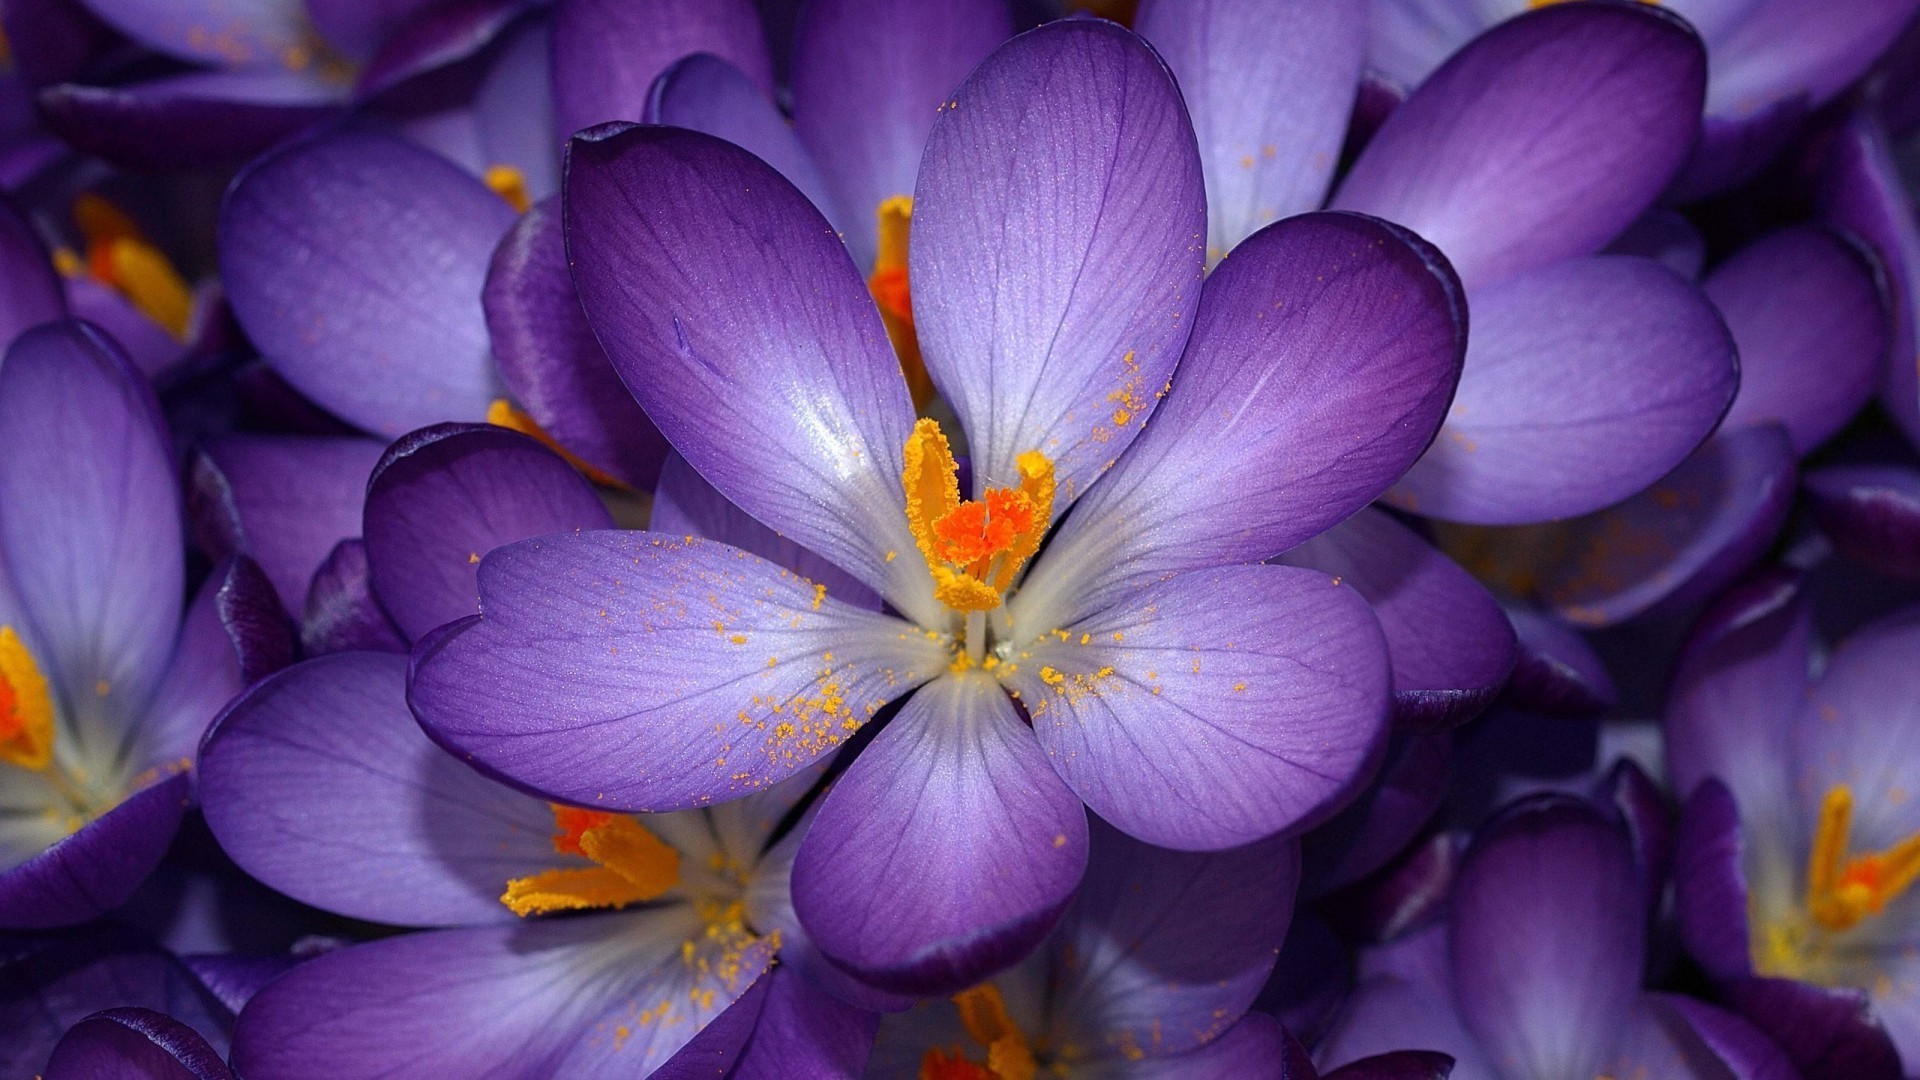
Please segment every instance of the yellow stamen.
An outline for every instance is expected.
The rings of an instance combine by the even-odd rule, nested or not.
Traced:
[[[936,420],[922,418],[905,445],[903,483],[909,527],[935,578],[937,598],[955,611],[982,612],[997,609],[1021,566],[1035,553],[1048,528],[1056,487],[1052,462],[1036,451],[1023,454],[1016,460],[1021,476],[1019,488],[989,488],[979,500],[960,500],[956,462],[949,443]]]
[[[38,771],[45,771],[51,761],[54,733],[54,710],[47,682],[30,653],[11,626],[0,626],[0,762]]]
[[[630,816],[553,805],[557,831],[553,844],[560,853],[584,856],[599,865],[589,868],[554,869],[509,881],[500,901],[520,916],[591,908],[620,907],[658,897],[679,883],[679,854]]]
[[[1885,850],[1848,856],[1848,848],[1854,802],[1850,788],[1842,783],[1829,789],[1824,796],[1818,825],[1809,856],[1807,875],[1807,911],[1815,922],[1831,931],[1849,930],[1868,917],[1882,912],[1888,903],[1904,894],[1920,877],[1920,833],[1911,835]]]
[[[528,435],[555,452],[593,483],[606,487],[625,488],[626,484],[582,459],[564,447],[527,414],[504,399],[495,399],[490,403],[486,418],[488,423]]]
[[[987,1051],[987,1074],[998,1080],[1033,1080],[1037,1072],[1037,1062],[1027,1038],[1010,1016],[998,988],[990,983],[984,983],[957,994],[952,999],[970,1036]],[[923,1058],[922,1075],[927,1073],[926,1062]]]
[[[922,357],[913,318],[908,270],[908,250],[913,199],[909,196],[894,196],[883,201],[878,208],[878,238],[875,265],[868,282],[912,395],[916,408],[923,408],[933,395],[933,387]]]
[[[101,196],[85,192],[74,200],[72,213],[86,244],[86,271],[95,279],[119,292],[156,323],[182,342],[188,337],[194,304],[192,289],[170,262],[125,212]],[[68,269],[57,251],[54,264],[65,273]]]
[[[483,174],[483,181],[494,193],[520,213],[527,213],[532,203],[524,172],[515,166],[504,164],[495,164],[488,167]]]

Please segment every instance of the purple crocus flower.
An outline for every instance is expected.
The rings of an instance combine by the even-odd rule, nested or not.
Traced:
[[[1697,31],[1710,51],[1703,137],[1678,182],[1678,193],[1691,197],[1721,191],[1753,176],[1791,144],[1809,116],[1856,81],[1895,39],[1917,7],[1914,0],[1663,0],[1663,5],[1685,18]],[[1488,27],[1542,4],[1541,0],[1383,0],[1374,6],[1368,51],[1369,71],[1400,91],[1415,86],[1448,57]]]
[[[810,936],[833,960],[888,991],[950,993],[1011,962],[1041,940],[1083,873],[1087,836],[1083,803],[1135,837],[1187,850],[1231,847],[1324,818],[1366,776],[1380,747],[1388,681],[1381,633],[1363,601],[1320,572],[1247,564],[1292,547],[1365,506],[1425,447],[1444,410],[1461,355],[1458,292],[1443,262],[1405,231],[1355,214],[1301,216],[1253,237],[1201,287],[1205,205],[1193,136],[1171,78],[1139,39],[1108,23],[1069,20],[1017,37],[977,68],[936,122],[917,183],[910,263],[915,323],[930,375],[963,423],[974,481],[963,501],[949,439],[934,420],[917,421],[862,276],[820,213],[768,166],[726,142],[674,128],[602,128],[573,142],[565,197],[568,250],[588,318],[630,388],[686,461],[731,502],[884,596],[891,612],[863,612],[808,581],[731,547],[663,533],[553,537],[496,551],[480,564],[481,616],[456,625],[418,650],[411,701],[439,740],[528,788],[581,805],[656,811],[717,803],[768,787],[836,748],[891,701],[913,694],[829,793],[796,858],[794,902]]]
[[[1535,1080],[1579,1076],[1786,1078],[1795,1075],[1778,1048],[1739,1018],[1693,999],[1640,990],[1645,944],[1646,885],[1626,828],[1581,799],[1545,794],[1511,805],[1480,830],[1457,873],[1447,920],[1363,955],[1360,984],[1346,1012],[1316,1052],[1322,1062],[1339,1063],[1382,1050],[1420,1048],[1444,1051],[1455,1058],[1455,1080]]]
[[[1920,1057],[1920,1025],[1912,944],[1920,930],[1920,909],[1909,889],[1920,869],[1907,773],[1915,759],[1908,747],[1920,729],[1913,678],[1920,669],[1920,625],[1910,610],[1856,632],[1835,647],[1818,672],[1807,604],[1791,576],[1768,573],[1735,590],[1701,620],[1682,658],[1666,719],[1667,755],[1675,789],[1687,797],[1680,830],[1676,899],[1682,939],[1707,973],[1722,982],[1732,1003],[1778,1036],[1809,1077],[1915,1075]]]
[[[206,723],[245,683],[286,662],[292,650],[266,580],[250,562],[231,562],[218,568],[183,611],[183,564],[175,467],[149,390],[113,343],[87,324],[65,321],[30,330],[13,343],[0,366],[0,437],[10,449],[0,460],[0,566],[0,797],[7,811],[0,821],[0,927],[46,927],[80,922],[121,903],[158,862],[187,806],[195,748]]]

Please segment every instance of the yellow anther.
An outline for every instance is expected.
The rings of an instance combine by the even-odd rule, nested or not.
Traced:
[[[1807,881],[1807,910],[1812,920],[1829,930],[1844,931],[1883,911],[1888,903],[1904,894],[1920,877],[1920,833],[1911,835],[1885,850],[1849,856],[1848,849],[1854,803],[1850,788],[1843,784],[1831,787],[1825,794],[1808,862]]]
[[[933,397],[933,387],[921,354],[913,317],[908,269],[909,236],[913,201],[910,196],[894,196],[883,201],[877,209],[878,233],[875,264],[868,282],[916,406],[923,407]]]
[[[527,414],[504,399],[495,399],[490,403],[486,418],[488,423],[528,435],[555,452],[593,483],[608,487],[625,488],[626,484],[582,459],[564,447]]]
[[[959,1011],[962,1022],[971,1037],[987,1051],[987,1072],[997,1080],[1033,1080],[1037,1072],[1037,1064],[1032,1048],[1024,1034],[1010,1016],[998,988],[990,983],[984,983],[957,994],[952,999]]]
[[[520,916],[590,908],[621,907],[660,896],[679,883],[679,854],[630,816],[553,805],[557,831],[553,844],[560,853],[584,856],[599,865],[588,868],[552,869],[529,877],[510,880],[500,901]]]
[[[515,166],[504,164],[495,164],[487,167],[483,175],[483,183],[517,212],[525,214],[532,204],[524,172]]]
[[[165,256],[126,213],[105,198],[85,192],[74,200],[72,213],[86,244],[85,268],[92,278],[115,290],[178,340],[185,341],[188,335],[194,304],[193,290]],[[56,251],[55,266],[64,270],[63,261]]]
[[[1052,462],[1037,452],[1022,453],[1017,463],[1021,476],[1019,488],[989,488],[979,500],[960,500],[955,457],[936,420],[920,419],[905,446],[903,482],[909,528],[934,575],[937,597],[952,609],[969,612],[997,609],[1021,566],[1036,552],[1050,522],[1055,486]]]
[[[48,685],[32,656],[11,626],[0,626],[0,761],[39,772],[45,770],[51,762],[54,734],[54,709]]]

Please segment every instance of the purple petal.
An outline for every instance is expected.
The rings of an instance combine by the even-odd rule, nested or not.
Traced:
[[[1744,248],[1714,269],[1702,286],[1725,320],[1739,350],[1741,380],[1738,394],[1722,425],[1727,430],[1771,420],[1786,426],[1796,453],[1805,455],[1837,431],[1868,401],[1877,382],[1887,346],[1886,317],[1873,264],[1848,242],[1816,226],[1799,226],[1771,235]]]
[[[349,57],[362,61],[371,58],[383,42],[418,12],[431,4],[434,0],[305,0],[314,27],[330,44]]]
[[[357,538],[340,542],[315,574],[304,609],[300,637],[305,654],[312,656],[351,650],[406,652],[409,645],[375,598],[364,543]]]
[[[120,906],[159,863],[173,837],[189,800],[190,775],[179,771],[134,793],[105,813],[31,858],[0,872],[0,928],[35,929],[75,925]]]
[[[1337,1024],[1316,1049],[1315,1056],[1322,1066],[1356,1064],[1373,1056],[1416,1049],[1443,1054],[1455,1060],[1455,1074],[1465,1080],[1480,1080],[1504,1075],[1487,1064],[1488,1058],[1465,1028],[1453,1004],[1432,990],[1396,977],[1384,976],[1363,981]],[[1337,1068],[1330,1074],[1343,1080],[1353,1075]],[[1367,1078],[1367,1071],[1356,1075]]]
[[[859,1076],[864,1071],[880,1015],[847,1005],[803,980],[785,961],[784,946],[781,963],[763,981],[769,983],[764,1007],[728,1080],[782,1080],[797,1076]]]
[[[745,550],[788,569],[809,580],[826,586],[828,594],[854,606],[873,611],[881,610],[881,601],[870,589],[828,561],[758,522],[718,493],[679,456],[671,453],[662,467],[649,518],[649,530],[668,535],[692,535],[714,540]]]
[[[1425,729],[1451,727],[1470,719],[1493,700],[1515,665],[1517,652],[1514,628],[1490,593],[1460,566],[1387,514],[1369,508],[1286,554],[1278,561],[1320,570],[1355,588],[1368,601],[1386,634],[1393,672],[1396,722]]]
[[[1430,1051],[1396,1051],[1361,1059],[1325,1075],[1323,1080],[1446,1080],[1452,1073],[1455,1061],[1446,1054]],[[1464,1073],[1461,1080],[1469,1080]]]
[[[1134,587],[1188,569],[1264,559],[1296,546],[1351,515],[1380,494],[1424,451],[1445,412],[1461,362],[1465,318],[1455,280],[1432,249],[1390,225],[1349,214],[1312,214],[1279,223],[1250,238],[1210,277],[1190,347],[1146,434],[1070,515],[1013,602],[1016,625],[1031,622],[1036,633],[1059,627]]]
[[[1694,144],[1706,77],[1704,48],[1684,23],[1648,5],[1555,5],[1510,20],[1476,38],[1415,91],[1388,119],[1340,185],[1333,206],[1375,214],[1410,228],[1441,248],[1470,289],[1488,285],[1561,259],[1593,253],[1627,227],[1665,187]]]
[[[1711,114],[1703,117],[1700,138],[1689,161],[1663,198],[1670,203],[1688,203],[1722,192],[1753,178],[1799,138],[1811,110],[1806,97],[1795,96],[1772,102],[1749,113],[1732,116]],[[1709,96],[1713,93],[1714,80],[1710,77]]]
[[[102,329],[126,351],[134,367],[150,380],[161,383],[177,374],[172,369],[188,360],[190,350],[118,291],[85,275],[63,279],[67,306],[74,317],[94,324]]]
[[[1389,686],[1385,639],[1362,598],[1314,570],[1258,565],[1199,571],[1139,590],[1098,614],[1034,641],[1011,655],[1003,677],[1033,718],[1035,732],[1062,777],[1097,814],[1135,837],[1166,847],[1202,851],[1239,845],[1284,829],[1301,829],[1329,815],[1367,780],[1384,746]]]
[[[295,967],[252,998],[236,1031],[233,1059],[239,1073],[257,1080],[302,1076],[374,1077],[433,1071],[451,1075],[559,1076],[646,1075],[664,1063],[751,987],[772,958],[764,940],[726,954],[696,946],[693,964],[682,960],[682,945],[703,934],[701,921],[686,904],[567,919],[410,934],[338,950]]]
[[[1782,1050],[1750,1023],[1733,1014],[1702,1002],[1675,994],[1650,995],[1657,1010],[1684,1022],[1688,1033],[1727,1068],[1736,1080],[1794,1080],[1799,1074]],[[1712,1068],[1702,1062],[1702,1072]]]
[[[1130,1080],[1181,1080],[1188,1077],[1204,1076],[1218,1080],[1271,1080],[1275,1063],[1282,1052],[1284,1033],[1278,1022],[1262,1014],[1249,1013],[1215,1039],[1199,1049],[1169,1057],[1148,1057],[1137,1062],[1129,1061],[1124,1074]],[[1283,1074],[1281,1080],[1288,1080],[1293,1074]]]
[[[1712,78],[1706,104],[1707,112],[1715,117],[1752,115],[1779,99],[1803,95],[1817,108],[1859,77],[1898,34],[1917,6],[1912,0],[1765,0],[1714,45]]]
[[[204,731],[219,712],[250,683],[286,666],[293,659],[294,641],[288,620],[262,571],[244,556],[221,563],[202,585],[187,612],[170,666],[144,716],[137,745],[131,749],[133,765],[140,770],[176,768],[194,760]]]
[[[1244,1015],[1270,974],[1291,918],[1299,871],[1299,847],[1292,840],[1271,838],[1237,849],[1204,853],[1174,852],[1137,842],[1103,823],[1096,823],[1086,876],[1076,900],[1048,945],[1053,954],[1048,1021],[1050,1035],[1094,1054],[1125,1057],[1183,1054],[1223,1036]]]
[[[41,1074],[48,1080],[108,1080],[134,1076],[156,1080],[231,1080],[233,1074],[204,1038],[190,1026],[146,1008],[115,1008],[89,1016],[68,1030],[58,1043]]]
[[[438,420],[481,418],[498,393],[479,298],[492,248],[515,218],[507,203],[452,163],[394,137],[350,129],[292,145],[256,162],[236,180],[223,205],[219,225],[221,271],[236,315],[262,353],[289,382],[317,403],[369,431],[391,438]]]
[[[65,717],[85,756],[109,757],[151,695],[175,646],[184,592],[179,500],[174,464],[150,390],[111,341],[86,324],[65,321],[32,330],[13,341],[0,370],[0,500],[0,563],[8,569],[26,625],[15,626],[65,707]]]
[[[1309,892],[1318,895],[1347,886],[1377,871],[1402,852],[1431,819],[1445,797],[1449,771],[1451,740],[1443,733],[1419,733],[1396,730],[1379,773],[1363,793],[1324,826],[1308,834],[1305,850]]]
[[[906,385],[864,282],[823,217],[775,171],[743,150],[709,136],[669,128],[633,127],[576,139],[571,148],[565,207],[568,249],[586,316],[630,390],[681,455],[725,496],[768,526],[835,562],[911,614],[936,615],[930,577],[906,526],[900,464],[914,418]]]
[[[27,87],[37,87],[77,77],[118,41],[118,35],[95,17],[84,5],[63,0],[18,0],[7,5],[5,16],[6,33],[14,67]]]
[[[717,55],[750,75],[766,94],[773,90],[769,55],[756,12],[749,0],[661,0],[641,6],[617,0],[561,0],[555,5],[553,39],[554,102],[557,132],[563,137],[604,122],[641,119],[649,90],[662,71],[683,56],[701,52]]]
[[[93,929],[70,934],[12,939],[0,967],[0,1029],[10,1036],[0,1043],[0,1070],[11,1076],[39,1076],[52,1050],[69,1027],[104,1009],[130,1007],[163,1013],[191,1027],[217,1051],[226,1049],[226,1034],[233,1018],[178,961],[120,929]]]
[[[448,424],[424,429],[394,443],[375,467],[367,488],[364,535],[375,595],[405,636],[414,641],[439,626],[478,611],[477,573],[482,555],[512,542],[546,534],[612,528],[612,521],[588,482],[559,456],[525,435],[494,426]]]
[[[775,969],[769,969],[717,1016],[713,1017],[694,1037],[680,1047],[669,1060],[648,1075],[649,1080],[706,1080],[713,1077],[737,1078],[738,1074],[732,1069],[745,1052],[746,1043],[758,1029]]]
[[[1056,517],[1135,439],[1173,370],[1192,326],[1204,267],[1205,193],[1196,145],[1173,80],[1148,46],[1116,25],[1092,20],[1063,20],[1027,33],[1003,46],[970,75],[935,122],[916,189],[909,261],[916,329],[929,374],[967,430],[977,492],[1018,479],[1017,456],[1036,450],[1051,459],[1059,487]]]
[[[1695,787],[1683,806],[1676,838],[1674,877],[1674,913],[1683,944],[1712,979],[1729,980],[1751,974],[1749,895],[1743,863],[1744,848],[1738,807],[1724,783],[1710,776]]]
[[[719,57],[702,53],[680,59],[664,71],[653,87],[645,120],[712,134],[750,151],[777,170],[825,214],[835,213],[818,167],[775,102],[746,73]]]
[[[1519,805],[1481,833],[1462,867],[1455,888],[1451,925],[1453,984],[1463,1020],[1490,1057],[1518,1075],[1581,1076],[1604,1073],[1638,997],[1643,947],[1640,880],[1625,833],[1583,802],[1549,797]]]
[[[884,704],[947,666],[946,651],[898,619],[853,609],[786,570],[723,544],[651,533],[596,532],[546,537],[500,548],[482,560],[479,577],[482,617],[464,622],[419,645],[410,692],[413,707],[437,740],[536,791],[586,805],[635,810],[676,809],[739,797],[783,779],[840,744]]]
[[[1724,987],[1727,1004],[1773,1038],[1807,1080],[1897,1080],[1904,1075],[1898,1056],[1885,1030],[1873,1013],[1866,993],[1852,988],[1828,988],[1786,979],[1749,978]]]
[[[84,0],[86,8],[104,21],[141,44],[179,59],[223,67],[297,70],[316,62],[306,36],[310,30],[302,0]]]
[[[915,694],[829,791],[796,856],[792,886],[795,911],[814,943],[836,962],[879,988],[903,993],[946,994],[971,986],[1025,955],[1047,934],[1080,881],[1088,859],[1088,827],[1081,803],[1056,774],[998,683],[977,673],[939,678]]]
[[[61,84],[42,89],[36,100],[48,126],[83,151],[138,169],[185,169],[240,162],[341,111],[348,97],[348,87],[304,72],[240,70],[189,73],[118,86]]]
[[[225,851],[246,871],[280,892],[333,913],[397,925],[453,925],[514,921],[515,915],[499,900],[508,880],[571,863],[553,850],[553,820],[546,805],[484,777],[433,744],[413,721],[406,704],[406,657],[379,653],[341,653],[305,662],[259,685],[235,703],[208,738],[200,764],[201,799],[207,822]]]
[[[1278,219],[1318,208],[1324,201],[1358,89],[1367,33],[1367,10],[1361,5],[1324,2],[1273,4],[1250,0],[1214,0],[1204,3],[1147,1],[1134,21],[1139,33],[1156,47],[1177,78],[1201,147],[1207,191],[1209,259],[1219,259],[1256,230]]]
[[[429,6],[416,17],[407,21],[360,71],[355,91],[363,101],[424,74],[452,66],[472,57],[493,43],[513,21],[539,5],[531,0],[454,0]],[[551,123],[547,90],[543,87],[522,86],[529,97],[523,106],[543,120],[520,137],[530,142],[538,137],[550,151]],[[540,37],[540,60],[544,84],[547,63],[544,37]]]
[[[559,200],[555,197],[535,204],[508,233],[494,253],[482,296],[494,354],[512,397],[542,429],[568,451],[626,483],[644,490],[652,488],[669,447],[623,385],[588,325],[567,264]]]
[[[1379,873],[1375,880],[1358,884],[1340,894],[1339,905],[1329,913],[1349,936],[1368,942],[1391,942],[1411,932],[1435,923],[1444,913],[1461,857],[1461,843],[1451,834],[1439,833],[1415,846]]]
[[[0,337],[9,343],[30,327],[60,318],[65,314],[66,306],[61,280],[54,270],[46,247],[39,235],[10,200],[0,200],[0,272],[7,284],[0,292]]]
[[[840,228],[858,266],[871,268],[876,254],[877,210],[884,199],[913,193],[922,154],[936,119],[970,71],[1013,33],[1006,5],[1001,0],[816,0],[806,6],[795,31],[793,84],[795,132],[818,163],[833,201],[822,207]]]
[[[1528,609],[1515,607],[1506,612],[1518,636],[1519,658],[1505,689],[1508,701],[1524,711],[1554,715],[1592,715],[1610,709],[1619,703],[1619,693],[1607,668],[1577,631],[1563,623]]]
[[[1908,794],[1920,787],[1920,666],[1913,662],[1920,653],[1920,612],[1910,608],[1850,636],[1828,657],[1825,669],[1799,708],[1785,761],[1792,770],[1800,823],[1817,821],[1825,794],[1836,786],[1847,785],[1855,800],[1848,843],[1855,851],[1880,851],[1920,830],[1920,807],[1911,806]]]
[[[1657,208],[1649,211],[1610,243],[1604,251],[1609,254],[1629,255],[1652,259],[1665,265],[1687,279],[1698,279],[1706,259],[1706,241],[1700,231],[1683,215],[1671,209]]]
[[[303,611],[313,574],[340,541],[359,535],[368,477],[383,450],[380,442],[364,438],[232,434],[208,441],[190,463],[187,505],[199,545],[214,560],[245,553],[262,567],[287,611]]]
[[[1904,467],[1863,465],[1827,467],[1807,474],[1803,486],[1816,520],[1840,552],[1884,575],[1906,579],[1920,578],[1920,473]]]
[[[1521,524],[1589,513],[1638,493],[1676,466],[1709,435],[1732,399],[1739,381],[1734,346],[1718,315],[1699,289],[1660,264],[1638,258],[1607,256],[1562,262],[1474,293],[1473,326],[1464,372],[1446,424],[1427,453],[1395,488],[1390,502],[1423,515],[1478,524]]]

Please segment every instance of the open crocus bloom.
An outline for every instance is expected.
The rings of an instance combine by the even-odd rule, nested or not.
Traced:
[[[269,584],[249,562],[220,566],[184,612],[178,493],[171,456],[150,390],[113,343],[88,324],[63,321],[31,330],[15,341],[0,364],[0,438],[10,450],[0,457],[0,573],[0,927],[41,927],[81,922],[122,902],[159,861],[189,800],[189,771],[201,732],[214,714],[247,680],[286,662],[291,652]]]
[[[1323,1062],[1340,1063],[1383,1050],[1425,1048],[1453,1055],[1455,1080],[1561,1080],[1568,1077],[1660,1077],[1664,1080],[1787,1077],[1794,1075],[1778,1049],[1737,1017],[1683,996],[1641,991],[1647,885],[1626,828],[1583,800],[1554,795],[1531,797],[1507,808],[1481,830],[1457,872],[1447,921],[1365,954],[1356,995],[1317,1052]]]
[[[1811,1076],[1900,1075],[1885,1041],[1889,1035],[1909,1076],[1920,1059],[1920,971],[1913,948],[1920,939],[1920,821],[1911,800],[1914,740],[1920,737],[1915,675],[1920,669],[1920,622],[1911,611],[1860,631],[1835,647],[1816,679],[1809,613],[1794,580],[1768,574],[1729,594],[1697,627],[1679,669],[1667,717],[1668,755],[1676,791],[1690,793],[1682,819],[1676,881],[1681,930],[1686,944],[1710,975],[1728,984],[1733,1002],[1765,1026],[1797,1034],[1782,1042]],[[1835,1047],[1854,1055],[1855,1072],[1816,1066],[1812,1055],[1845,1060]]]
[[[1461,361],[1459,294],[1442,260],[1403,230],[1357,215],[1311,215],[1253,237],[1202,288],[1205,208],[1193,137],[1168,73],[1138,39],[1112,24],[1068,20],[1014,39],[975,71],[938,120],[917,183],[911,257],[914,320],[930,377],[962,421],[973,481],[962,497],[953,436],[915,414],[862,276],[823,217],[770,167],[726,142],[674,128],[604,128],[574,141],[566,185],[566,237],[587,316],[629,387],[686,461],[729,501],[886,598],[890,612],[867,612],[750,553],[681,535],[593,533],[518,543],[482,560],[479,616],[419,648],[410,700],[439,740],[528,788],[584,806],[661,811],[735,799],[778,782],[840,744],[891,701],[914,694],[830,792],[795,862],[795,904],[812,938],[834,960],[891,991],[951,993],[1022,955],[1046,934],[1085,866],[1085,804],[1126,832],[1169,848],[1222,849],[1320,819],[1363,779],[1379,747],[1388,682],[1381,631],[1361,600],[1321,572],[1255,564],[1343,520],[1389,485],[1432,438]]]

